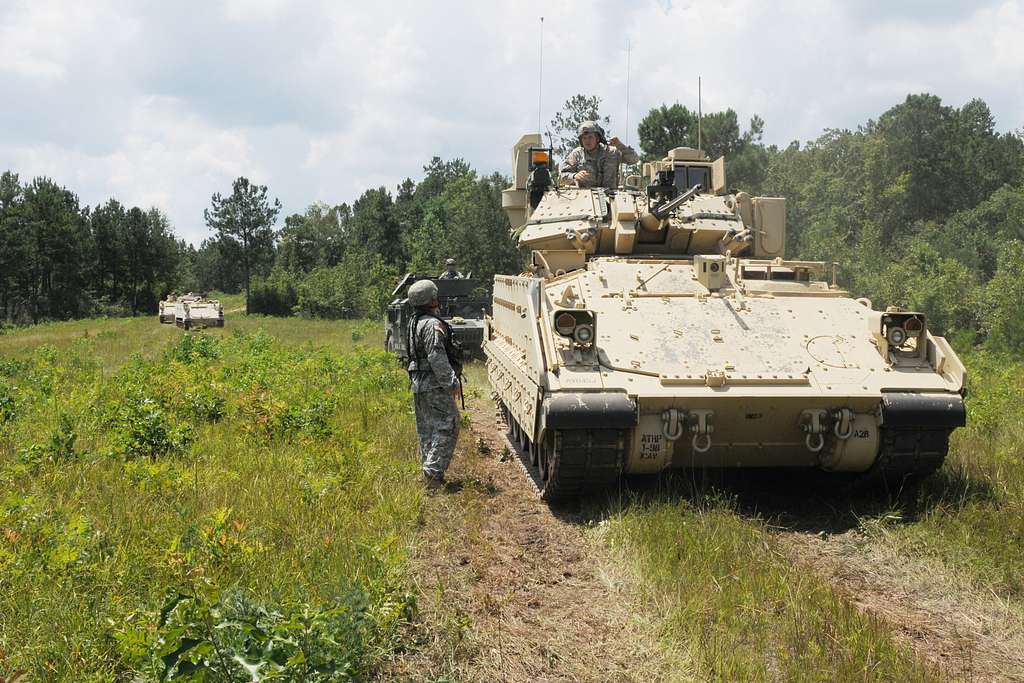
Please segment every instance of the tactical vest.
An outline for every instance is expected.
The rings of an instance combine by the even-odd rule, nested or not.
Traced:
[[[415,363],[416,369],[409,372],[430,372],[431,370],[426,354],[422,353],[417,342],[417,330],[419,320],[424,317],[430,317],[439,321],[443,328],[444,345],[446,356],[457,378],[461,378],[464,364],[464,350],[461,342],[455,338],[452,328],[445,320],[431,313],[417,312],[413,317],[408,328],[408,346],[410,359]]]

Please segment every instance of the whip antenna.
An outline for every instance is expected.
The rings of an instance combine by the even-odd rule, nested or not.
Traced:
[[[701,78],[699,75],[698,80],[698,148],[698,152],[702,151],[701,142],[701,121],[702,117],[701,88]]]
[[[629,39],[627,37],[627,59],[626,82],[626,101],[625,124],[625,145],[628,146],[629,140],[629,111],[630,89],[630,66],[631,44]]]
[[[542,15],[540,18],[540,59],[538,83],[538,119],[537,130],[540,135],[541,131],[541,123],[542,113],[541,115],[542,93],[543,65],[543,40],[544,18]]]

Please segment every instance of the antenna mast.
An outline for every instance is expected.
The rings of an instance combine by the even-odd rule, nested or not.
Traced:
[[[543,40],[544,18],[542,15],[540,18],[540,59],[538,83],[538,117],[537,130],[538,134],[542,133],[541,125],[542,111],[541,107],[542,101],[543,62]]]
[[[630,67],[631,45],[630,41],[627,37],[627,62],[626,85],[626,101],[625,124],[625,145],[628,146],[629,140],[629,111],[630,89]]]
[[[701,85],[701,78],[699,75],[698,80],[698,149],[699,153],[702,149],[701,144],[701,130],[702,108]]]

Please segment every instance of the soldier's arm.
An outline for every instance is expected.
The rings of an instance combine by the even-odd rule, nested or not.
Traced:
[[[427,336],[427,360],[440,386],[447,388],[453,388],[458,386],[458,380],[445,352],[444,335],[441,325],[432,319],[432,324]]]
[[[633,164],[639,162],[640,158],[635,150],[621,142],[617,137],[613,137],[609,142],[609,144],[615,147],[621,154],[621,163]]]
[[[581,148],[576,148],[570,152],[564,160],[560,168],[560,172],[563,174],[574,174],[579,170],[582,159]]]

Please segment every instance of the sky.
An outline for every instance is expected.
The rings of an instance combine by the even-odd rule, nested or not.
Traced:
[[[600,96],[612,133],[635,144],[637,123],[651,107],[678,102],[695,109],[700,76],[704,112],[734,108],[745,123],[755,113],[765,120],[765,142],[779,145],[816,139],[825,128],[856,128],[913,93],[930,92],[956,107],[976,97],[987,101],[1002,132],[1024,128],[1024,1],[979,2],[848,0],[684,2],[680,0],[451,2],[231,0],[217,1],[0,0],[0,170],[13,170],[25,181],[44,174],[77,193],[84,204],[96,205],[113,197],[125,204],[164,209],[178,234],[196,245],[210,234],[202,217],[214,191],[227,194],[239,174],[267,187],[284,205],[281,219],[316,202],[353,202],[365,189],[384,186],[392,190],[407,176],[417,181],[430,157],[463,158],[481,173],[510,172],[512,146],[522,134],[537,130],[539,100],[542,125],[575,93]]]

